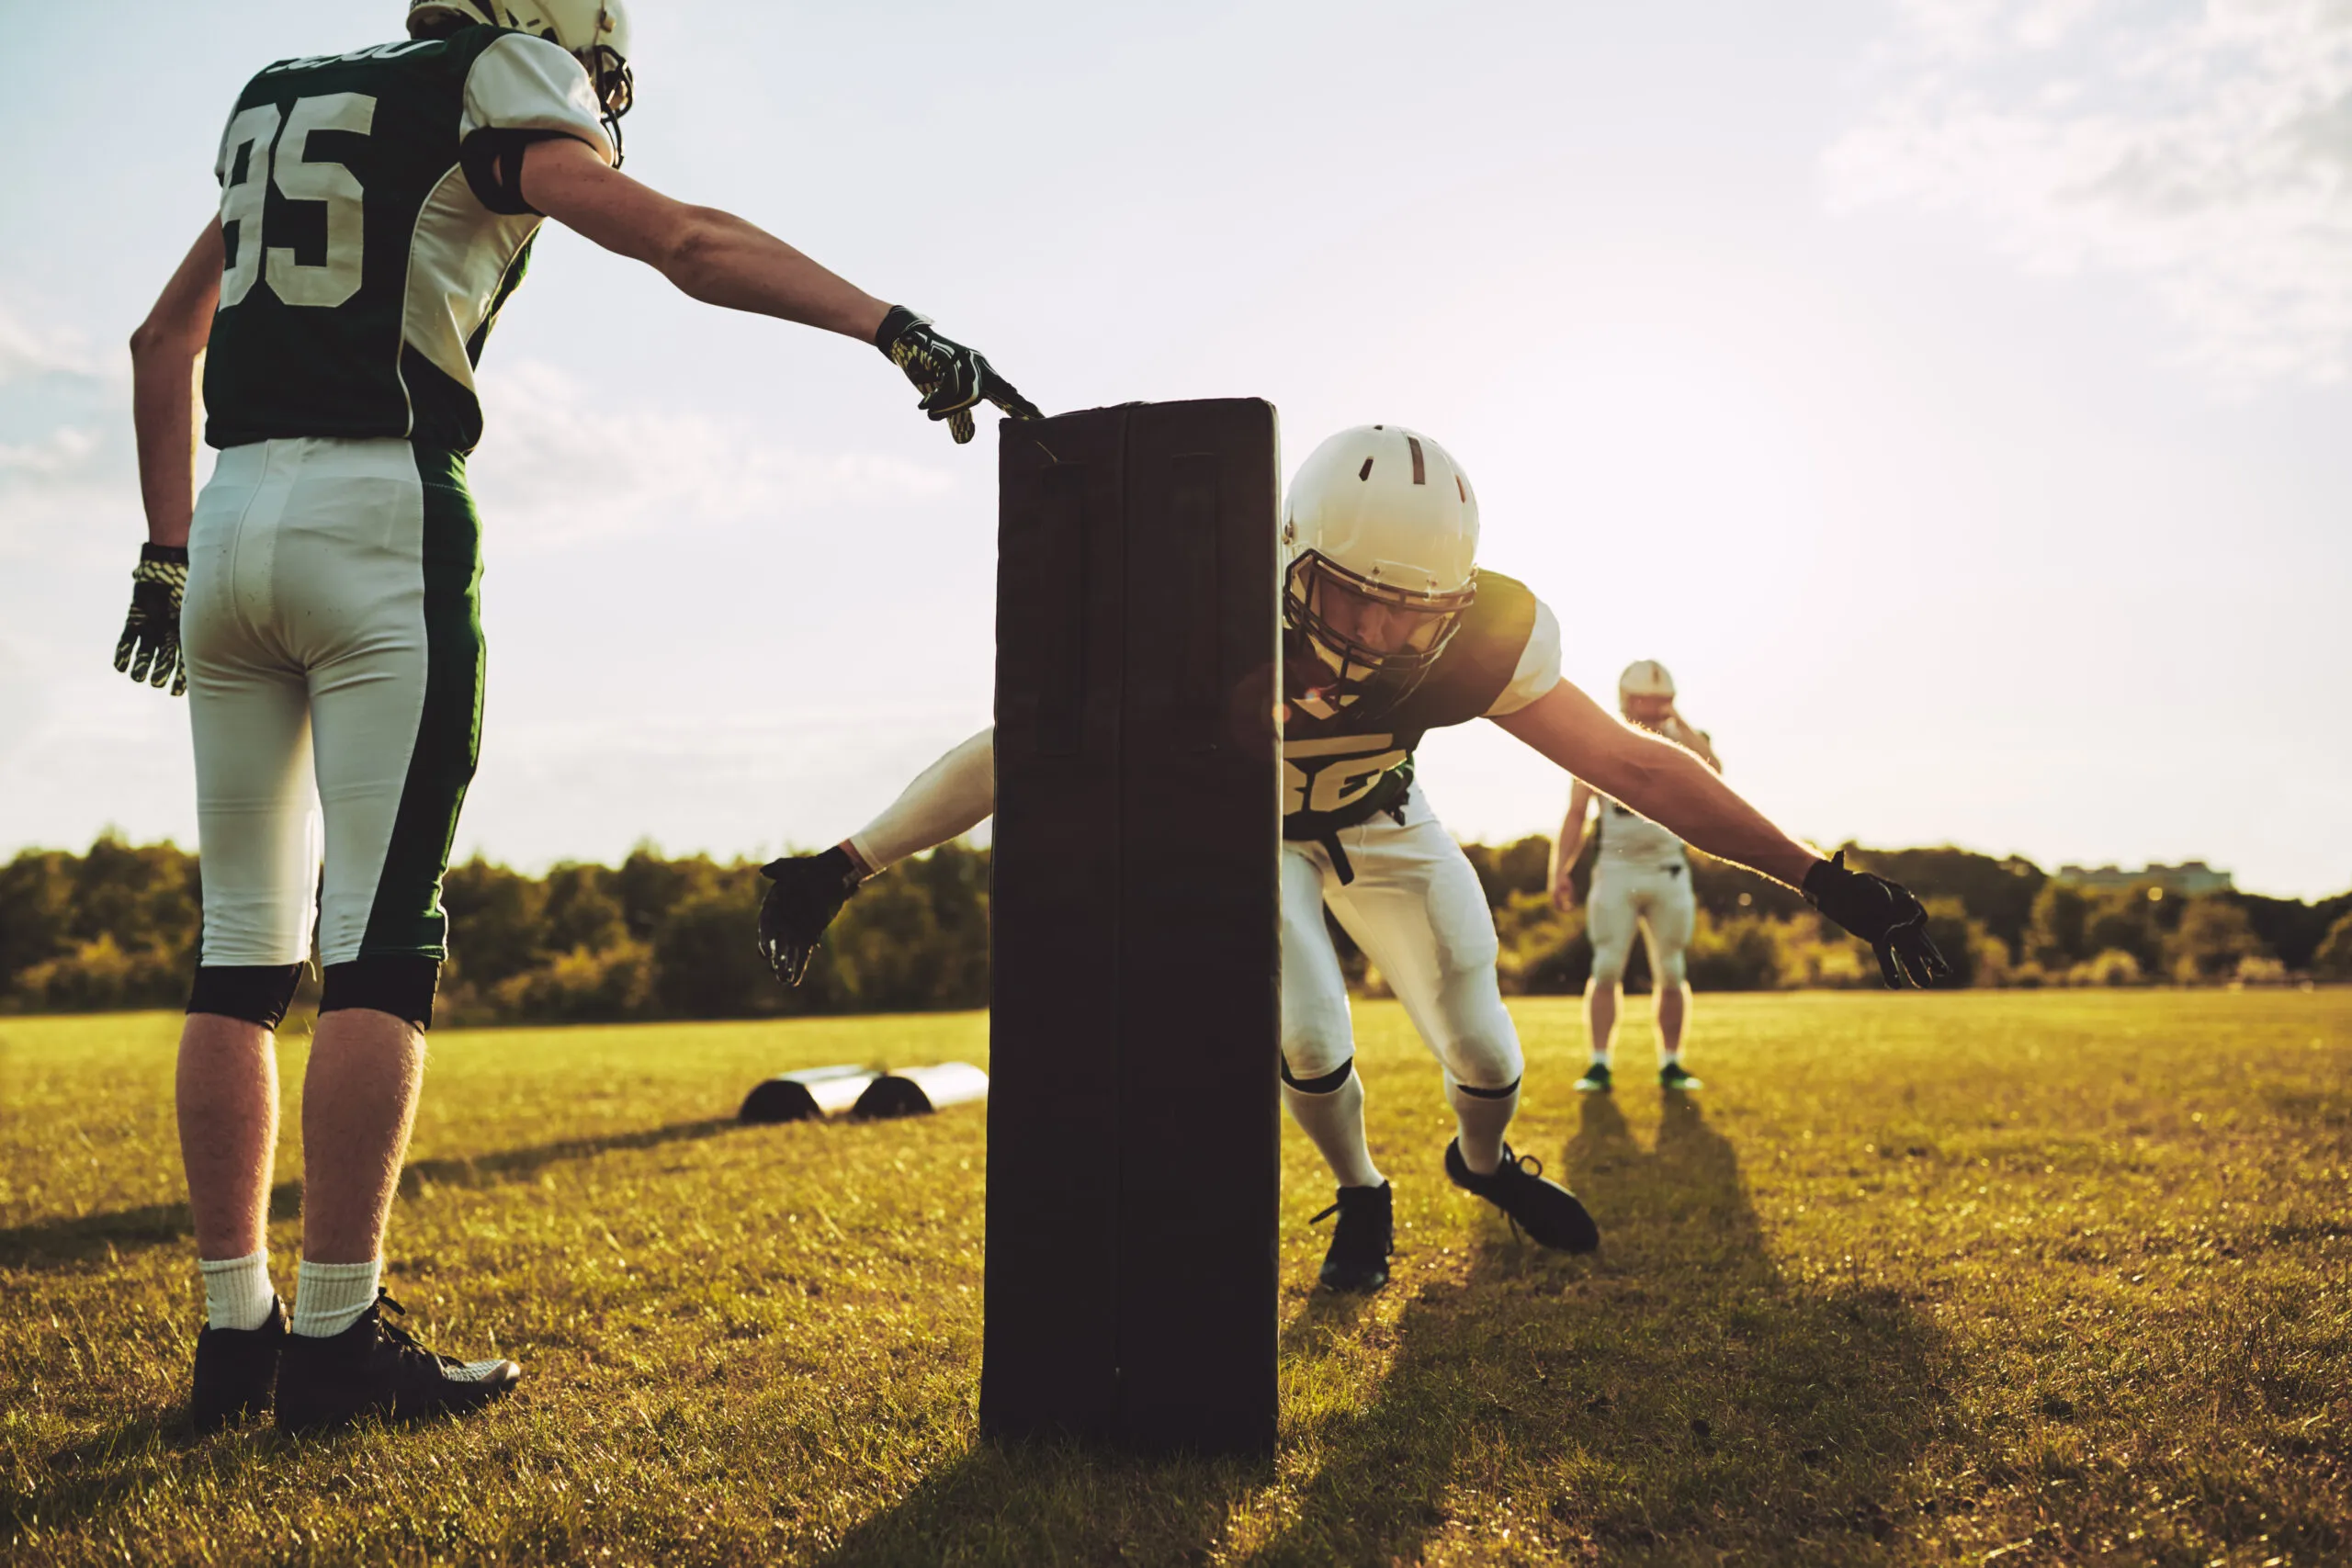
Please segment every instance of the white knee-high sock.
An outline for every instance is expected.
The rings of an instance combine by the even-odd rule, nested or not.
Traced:
[[[267,1267],[266,1250],[238,1258],[222,1260],[200,1259],[198,1266],[206,1298],[207,1327],[249,1331],[260,1328],[267,1320],[276,1299]]]
[[[380,1282],[381,1258],[363,1263],[334,1264],[302,1261],[299,1269],[297,1299],[291,1327],[296,1335],[329,1338],[351,1326],[375,1301]]]
[[[1446,1079],[1447,1099],[1457,1118],[1458,1138],[1464,1160],[1473,1174],[1487,1175],[1498,1168],[1502,1156],[1505,1132],[1514,1116],[1519,1099],[1520,1082],[1516,1079],[1500,1094],[1478,1093],[1469,1090],[1449,1074]]]
[[[1324,1093],[1307,1093],[1286,1082],[1282,1086],[1283,1100],[1295,1121],[1317,1146],[1341,1187],[1377,1187],[1386,1179],[1373,1161],[1366,1140],[1363,1116],[1364,1096],[1360,1079],[1351,1069],[1340,1088]]]

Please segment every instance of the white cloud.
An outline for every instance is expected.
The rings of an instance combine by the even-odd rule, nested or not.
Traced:
[[[2352,5],[2343,0],[2209,0],[2194,8],[2131,0],[1910,0],[1901,35],[1881,63],[1894,85],[1824,158],[1827,197],[1836,210],[1894,203],[1962,216],[1984,227],[1998,252],[2032,271],[2136,277],[2176,323],[2179,354],[2239,389],[2267,379],[2336,382],[2352,367]]]
[[[51,479],[64,476],[85,468],[99,448],[100,435],[95,429],[68,427],[55,429],[45,438],[17,446],[0,441],[0,476],[23,476],[37,479]]]
[[[4,304],[0,304],[0,384],[58,373],[96,379],[107,379],[110,367],[93,353],[81,334],[64,331],[38,328]]]
[[[707,521],[852,510],[875,503],[935,498],[956,487],[947,471],[871,453],[814,454],[790,447],[750,423],[691,412],[610,407],[571,377],[544,363],[502,364],[481,380],[487,435],[469,474],[503,547],[549,548]]]

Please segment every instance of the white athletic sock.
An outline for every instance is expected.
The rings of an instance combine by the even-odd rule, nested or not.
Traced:
[[[260,1328],[267,1320],[276,1299],[267,1267],[266,1250],[238,1258],[222,1260],[200,1259],[198,1265],[206,1298],[207,1325],[209,1328],[251,1331]]]
[[[1514,1116],[1519,1099],[1519,1084],[1515,1080],[1507,1093],[1498,1097],[1470,1093],[1449,1074],[1446,1079],[1446,1095],[1457,1119],[1459,1144],[1464,1163],[1475,1175],[1490,1175],[1501,1163],[1505,1132]]]
[[[1352,1071],[1340,1089],[1318,1094],[1306,1093],[1287,1083],[1282,1085],[1283,1099],[1295,1121],[1317,1146],[1341,1187],[1377,1187],[1386,1179],[1373,1162],[1364,1135],[1364,1095],[1360,1079]]]
[[[1590,1060],[1590,1066],[1609,1068],[1612,1066],[1611,1054],[1608,1049],[1593,1054]]]
[[[376,1300],[382,1267],[380,1258],[364,1263],[334,1264],[301,1261],[291,1332],[307,1337],[329,1337],[346,1330]]]

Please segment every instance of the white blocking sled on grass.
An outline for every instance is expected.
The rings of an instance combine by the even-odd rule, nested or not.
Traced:
[[[952,1105],[985,1101],[988,1090],[988,1075],[969,1064],[951,1063],[880,1074],[868,1067],[847,1065],[813,1068],[778,1075],[755,1086],[739,1110],[739,1121],[756,1125],[848,1115],[862,1118],[887,1118],[926,1113]]]

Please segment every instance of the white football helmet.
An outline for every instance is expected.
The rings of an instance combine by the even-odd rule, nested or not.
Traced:
[[[1663,665],[1654,660],[1641,660],[1631,665],[1621,674],[1619,688],[1620,700],[1638,696],[1672,699],[1677,694],[1673,680]]]
[[[614,141],[617,167],[620,141],[617,122],[633,102],[633,73],[629,63],[630,29],[623,0],[410,0],[407,20],[413,37],[424,25],[455,19],[520,30],[554,42],[578,59],[590,76]]]
[[[1475,491],[1458,465],[1436,441],[1401,426],[1370,425],[1348,429],[1326,440],[1309,455],[1292,479],[1281,534],[1288,558],[1284,599],[1285,618],[1336,679],[1321,694],[1335,706],[1373,699],[1372,707],[1392,706],[1417,686],[1444,649],[1476,595],[1478,513]]]

